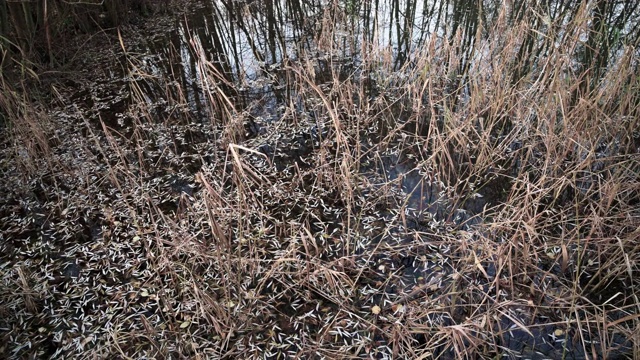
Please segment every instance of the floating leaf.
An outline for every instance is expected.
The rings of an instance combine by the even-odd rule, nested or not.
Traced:
[[[182,329],[187,328],[190,324],[192,322],[188,321],[185,321],[181,323],[180,328]]]
[[[82,348],[83,347],[88,343],[93,341],[94,339],[94,337],[90,335],[91,336],[86,337],[81,343]]]

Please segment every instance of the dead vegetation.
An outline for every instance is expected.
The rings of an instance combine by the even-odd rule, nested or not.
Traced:
[[[116,121],[88,116],[71,102],[47,111],[3,84],[0,102],[10,123],[3,131],[1,236],[0,351],[5,357],[141,358],[500,358],[640,358],[638,294],[640,250],[640,147],[638,53],[631,45],[622,49],[600,80],[592,80],[593,69],[578,69],[572,59],[591,20],[587,6],[568,22],[550,24],[564,36],[538,40],[552,42],[533,67],[518,56],[524,34],[538,34],[527,22],[507,24],[507,8],[477,42],[467,65],[460,64],[461,37],[433,37],[403,64],[395,63],[393,50],[362,41],[362,63],[348,65],[338,56],[345,50],[336,38],[344,29],[325,27],[317,36],[315,54],[281,62],[269,76],[271,87],[287,93],[272,119],[251,115],[261,98],[242,108],[228,89],[252,84],[230,82],[193,38],[191,48],[200,66],[200,84],[208,101],[210,121],[199,121],[188,110],[186,90],[146,72],[136,56],[126,51],[131,100],[125,115]],[[144,83],[165,84],[167,111],[161,119],[145,97]],[[343,8],[326,12],[327,23]]]

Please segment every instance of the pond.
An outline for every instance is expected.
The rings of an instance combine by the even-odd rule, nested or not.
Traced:
[[[169,14],[129,19],[131,24],[100,35],[72,62],[74,75],[52,79],[48,87],[51,103],[24,107],[26,130],[16,124],[14,137],[3,145],[2,242],[3,313],[13,314],[0,321],[6,357],[45,356],[87,357],[91,356],[249,358],[504,358],[553,359],[632,358],[638,353],[638,257],[640,134],[638,119],[638,7],[606,2],[401,1],[397,0],[337,1],[254,0],[250,1],[196,1]]]

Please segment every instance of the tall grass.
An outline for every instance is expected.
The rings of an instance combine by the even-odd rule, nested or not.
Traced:
[[[633,288],[638,286],[640,173],[637,50],[630,44],[614,57],[601,77],[575,61],[594,16],[587,4],[569,19],[548,24],[561,37],[542,36],[527,17],[513,19],[513,9],[503,8],[474,35],[475,46],[467,59],[460,56],[464,29],[449,37],[431,34],[399,64],[393,48],[369,40],[369,33],[352,43],[355,61],[342,59],[345,32],[352,37],[351,8],[336,6],[327,9],[313,49],[306,49],[297,60],[285,59],[269,77],[287,85],[286,100],[279,103],[276,120],[252,119],[251,110],[262,98],[244,108],[239,106],[240,87],[214,65],[196,38],[190,41],[198,66],[199,81],[210,106],[210,120],[199,124],[176,110],[159,120],[140,81],[166,83],[144,72],[144,66],[128,53],[132,103],[123,127],[79,115],[63,120],[58,112],[47,116],[23,98],[4,91],[0,99],[12,124],[3,172],[14,186],[24,178],[24,192],[5,196],[2,282],[21,291],[2,290],[4,342],[6,356],[51,355],[102,357],[112,353],[123,357],[258,358],[268,357],[325,358],[484,358],[530,356],[537,350],[552,358],[639,357],[640,303]],[[169,105],[187,106],[181,87],[167,87]],[[536,39],[537,58],[521,56],[529,36]],[[47,141],[53,128],[61,138],[53,147]],[[251,121],[262,130],[254,134],[245,130]],[[201,134],[189,143],[185,132]],[[63,186],[49,187],[52,179]],[[24,221],[11,214],[19,210]]]

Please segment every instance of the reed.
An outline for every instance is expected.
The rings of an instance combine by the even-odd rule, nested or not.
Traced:
[[[1,350],[6,356],[130,357],[249,358],[484,358],[533,356],[537,350],[552,358],[636,358],[639,353],[640,303],[637,297],[640,225],[639,83],[635,32],[616,38],[598,22],[617,12],[601,1],[555,5],[548,9],[517,4],[479,8],[470,4],[452,32],[410,35],[422,23],[399,15],[417,13],[415,3],[377,2],[316,4],[278,4],[263,18],[248,9],[260,3],[228,4],[225,10],[243,18],[234,23],[248,38],[264,32],[272,41],[250,45],[261,61],[255,74],[233,72],[242,56],[232,51],[213,59],[196,35],[184,37],[198,74],[199,94],[173,82],[181,74],[152,72],[128,46],[126,36],[119,37],[130,95],[121,123],[77,114],[66,118],[53,109],[42,109],[3,82],[0,103],[11,125],[4,129],[2,176],[13,192],[2,191],[2,275],[0,328],[10,329]],[[314,8],[312,47],[299,46],[297,57],[284,57],[285,38],[270,21],[279,16],[303,22],[299,14]],[[267,95],[245,96],[250,87],[271,89],[277,106],[268,120],[263,111]],[[389,4],[394,25],[385,39],[375,10]],[[206,102],[206,119],[198,122],[187,100],[195,96]],[[446,8],[425,8],[430,17],[449,17]],[[220,42],[232,25],[219,24],[214,37]],[[369,13],[364,29],[354,23],[358,13]],[[627,20],[638,14],[620,11]],[[614,55],[615,42],[625,42]]]

